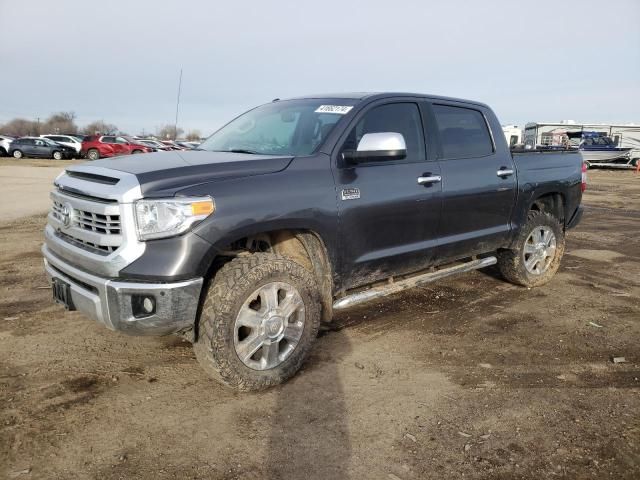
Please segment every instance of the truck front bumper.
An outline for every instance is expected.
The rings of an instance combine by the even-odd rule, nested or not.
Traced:
[[[93,275],[70,265],[52,252],[45,244],[42,248],[46,273],[52,283],[55,279],[69,285],[70,303],[71,308],[77,309],[110,329],[119,331],[131,335],[166,335],[191,328],[195,323],[203,279],[199,278],[173,283],[139,283],[113,280]],[[146,298],[146,306],[153,305],[150,314],[144,308]]]

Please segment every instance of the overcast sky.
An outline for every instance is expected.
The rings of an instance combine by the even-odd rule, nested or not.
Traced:
[[[134,134],[174,121],[179,70],[183,68],[179,126],[187,130],[195,128],[207,135],[238,113],[269,100],[312,93],[351,91],[414,91],[482,100],[492,106],[503,123],[569,119],[580,121],[640,123],[640,0],[512,1],[413,0],[359,1],[340,0],[304,1],[111,0],[107,2],[79,0],[0,0],[0,124],[14,117],[45,118],[54,111],[75,111],[81,125],[100,118]]]

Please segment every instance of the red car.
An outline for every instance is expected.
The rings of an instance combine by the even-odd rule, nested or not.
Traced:
[[[96,160],[103,157],[111,157],[132,154],[145,153],[155,151],[155,149],[145,145],[137,143],[122,136],[106,135],[90,135],[85,138],[82,143],[81,155],[91,160]]]

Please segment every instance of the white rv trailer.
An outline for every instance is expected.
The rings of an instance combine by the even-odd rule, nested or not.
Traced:
[[[509,147],[513,147],[514,145],[518,145],[522,143],[522,130],[516,125],[503,125],[502,129]]]
[[[612,139],[615,146],[621,148],[631,148],[630,157],[634,164],[636,159],[640,158],[640,125],[632,124],[609,124],[587,123],[577,123],[571,120],[559,122],[531,122],[526,124],[524,132],[524,143],[532,149],[539,145],[550,146],[557,146],[564,133],[597,132]]]

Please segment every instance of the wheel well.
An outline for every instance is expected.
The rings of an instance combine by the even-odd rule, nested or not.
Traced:
[[[564,198],[561,193],[550,193],[541,196],[533,202],[530,208],[531,211],[539,211],[549,213],[554,216],[563,224],[565,223]]]
[[[565,219],[564,204],[564,198],[562,194],[558,193],[550,193],[538,197],[532,204],[530,208],[531,211],[539,211],[549,213],[555,217],[564,225]]]
[[[279,254],[294,261],[313,273],[316,277],[321,291],[322,303],[322,315],[323,321],[330,321],[332,317],[332,302],[333,282],[332,269],[327,250],[323,241],[317,233],[307,230],[279,230],[275,231],[263,232],[239,239],[231,243],[227,248],[223,250],[221,256],[215,259],[207,277],[212,278],[223,265],[237,256],[248,255],[257,252],[270,252]]]

